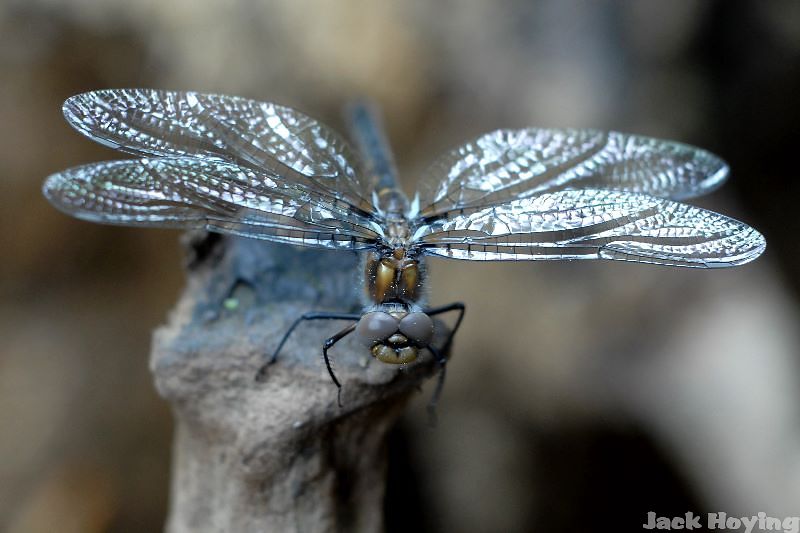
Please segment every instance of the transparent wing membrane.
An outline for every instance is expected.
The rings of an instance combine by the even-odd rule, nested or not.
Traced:
[[[287,107],[230,96],[142,89],[123,89],[94,91],[69,98],[62,107],[67,121],[80,132],[97,141],[120,150],[142,156],[191,156],[209,159],[221,159],[247,168],[262,169],[290,178],[298,184],[350,204],[353,208],[372,213],[370,198],[375,179],[361,170],[359,159],[351,148],[335,131],[303,114]]]
[[[454,213],[419,228],[416,233],[419,243],[428,254],[457,259],[482,260],[514,260],[607,259],[692,267],[732,266],[748,262],[762,253],[766,245],[763,236],[745,224],[716,213],[665,199],[623,191],[587,189],[555,191],[528,198],[515,199],[499,206],[480,208]]]
[[[112,161],[76,167],[48,177],[44,187],[44,195],[62,211],[85,220],[110,224],[205,229],[255,238],[321,248],[365,249],[373,247],[378,236],[370,227],[370,221],[348,210],[346,206],[328,202],[325,196],[299,190],[282,182],[280,176],[272,176],[239,167],[221,160],[207,160],[183,157]]]
[[[420,182],[420,201],[422,216],[431,218],[454,209],[497,205],[511,200],[562,189],[597,188],[623,190],[674,199],[684,199],[707,193],[723,182],[728,173],[728,167],[723,161],[709,152],[680,143],[621,133],[586,130],[529,128],[518,130],[498,130],[481,136],[445,154],[428,169]]]
[[[393,166],[370,113],[355,114],[355,128],[372,158],[371,172],[337,132],[293,109],[237,97],[140,89],[94,91],[67,99],[63,112],[71,125],[92,139],[144,159],[97,163],[70,169],[47,178],[44,195],[62,211],[90,221],[122,225],[196,228],[312,247],[356,250],[399,247],[454,259],[493,260],[609,259],[694,267],[730,266],[745,263],[760,255],[766,246],[763,236],[745,224],[715,213],[673,201],[708,193],[724,181],[729,171],[725,163],[709,152],[683,144],[621,133],[565,129],[498,130],[481,136],[443,155],[423,174],[418,197],[405,214],[403,206],[378,210],[376,188],[392,186]]]

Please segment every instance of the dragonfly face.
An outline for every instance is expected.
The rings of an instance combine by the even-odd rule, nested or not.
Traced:
[[[432,309],[422,306],[423,259],[428,256],[476,261],[521,261],[598,259],[701,268],[736,266],[753,260],[765,250],[764,236],[740,221],[676,201],[704,194],[719,186],[729,174],[727,164],[709,152],[683,144],[628,134],[587,130],[531,128],[488,132],[444,154],[425,171],[411,203],[397,187],[393,164],[381,133],[364,108],[356,108],[352,122],[358,151],[331,129],[298,111],[274,104],[221,95],[136,89],[94,91],[69,98],[64,105],[65,118],[80,132],[104,144],[134,155],[135,159],[102,162],[69,169],[48,177],[43,192],[56,207],[78,218],[103,223],[205,230],[302,246],[364,252],[365,304],[364,313],[308,313],[304,319],[349,319],[352,325],[326,341],[322,351],[336,385],[326,351],[337,341],[355,330],[378,360],[391,363],[411,362],[424,349],[431,351],[442,365],[449,341],[437,348],[431,344],[430,316],[448,311],[464,312],[461,303]]]
[[[388,309],[367,312],[359,319],[355,331],[358,338],[369,347],[373,356],[382,362],[392,364],[406,364],[416,360],[419,350],[429,346],[434,332],[433,322],[429,316],[422,312],[409,312],[402,308]]]

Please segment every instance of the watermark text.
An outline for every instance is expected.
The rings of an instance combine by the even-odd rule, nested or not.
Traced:
[[[650,510],[647,514],[647,519],[641,527],[646,530],[696,530],[704,527],[710,530],[725,530],[748,533],[755,531],[775,531],[787,533],[800,533],[800,516],[793,516],[780,518],[769,516],[764,511],[751,516],[731,516],[724,512],[714,512],[703,515],[687,512],[683,515],[670,517],[664,516],[658,516],[656,512]]]

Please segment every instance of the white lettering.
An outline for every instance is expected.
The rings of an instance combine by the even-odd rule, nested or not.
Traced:
[[[718,513],[709,513],[708,516],[707,522],[709,529],[724,529],[725,523],[726,513],[722,512]]]
[[[695,516],[693,512],[690,511],[686,513],[686,526],[689,530],[701,528],[700,516]]]
[[[741,520],[745,527],[745,533],[752,533],[755,526],[758,521],[758,516],[752,516],[750,517],[742,517]]]
[[[758,531],[781,531],[785,533],[800,533],[800,516],[793,516],[782,518],[773,517],[762,511],[754,515],[738,517],[730,516],[724,512],[708,513],[705,527],[710,530],[722,530],[739,531],[743,533],[754,533]],[[701,517],[689,510],[682,516],[666,517],[660,516],[654,511],[647,511],[647,521],[641,525],[644,530],[689,530],[702,529]]]

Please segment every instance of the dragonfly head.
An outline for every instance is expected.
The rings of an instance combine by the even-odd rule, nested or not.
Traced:
[[[428,345],[433,335],[433,322],[427,314],[420,312],[393,312],[375,311],[363,314],[356,327],[356,334],[359,339],[370,348],[373,356],[381,362],[392,364],[405,364],[415,361],[420,349]]]

